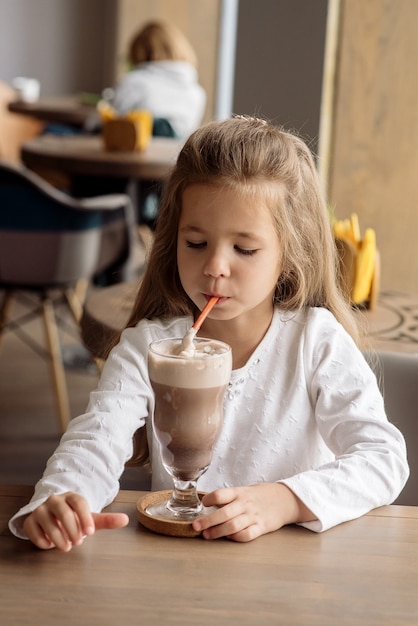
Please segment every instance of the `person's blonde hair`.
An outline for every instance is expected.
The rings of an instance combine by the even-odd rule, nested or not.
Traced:
[[[306,144],[297,136],[263,120],[249,117],[236,117],[227,120],[212,122],[196,130],[186,142],[163,191],[153,247],[128,325],[133,326],[142,318],[163,318],[197,313],[196,309],[181,285],[177,268],[177,234],[184,189],[193,184],[205,184],[262,194],[270,207],[282,250],[282,274],[278,276],[275,300],[280,308],[294,311],[307,306],[328,308],[358,343],[358,328],[347,297],[340,290],[338,278],[338,257],[327,208],[313,156]]]
[[[197,68],[197,57],[193,48],[185,36],[177,27],[172,24],[161,21],[154,21],[146,24],[133,38],[130,44],[128,52],[128,60],[130,65],[134,67],[142,63],[148,62],[169,60],[180,61],[185,61]]]

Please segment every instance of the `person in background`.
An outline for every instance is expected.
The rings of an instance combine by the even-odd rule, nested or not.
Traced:
[[[153,21],[145,25],[133,38],[129,47],[128,61],[130,68],[110,95],[109,102],[121,115],[135,109],[145,109],[151,112],[157,124],[162,125],[162,129],[154,129],[153,135],[171,134],[180,139],[185,138],[201,124],[206,106],[206,93],[198,81],[197,58],[192,46],[180,30],[174,25],[159,21]]]

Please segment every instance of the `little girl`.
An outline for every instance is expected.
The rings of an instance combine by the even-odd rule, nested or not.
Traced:
[[[153,339],[184,335],[211,295],[220,297],[198,334],[225,341],[233,348],[233,371],[224,402],[224,424],[210,467],[198,482],[205,506],[219,505],[217,510],[192,522],[205,539],[224,537],[245,542],[294,522],[318,532],[362,515],[373,508],[393,502],[409,477],[405,446],[401,433],[388,421],[376,379],[356,344],[358,336],[353,312],[338,288],[336,250],[313,158],[301,139],[259,119],[241,117],[208,124],[194,132],[185,144],[164,191],[152,252],[128,325],[106,363],[97,389],[92,394],[85,414],[73,420],[37,485],[31,502],[11,518],[10,529],[18,536],[31,539],[40,548],[56,547],[66,552],[99,529],[125,526],[126,515],[98,513],[115,498],[125,464],[133,453],[133,435],[145,423],[151,463],[153,490],[170,489],[172,482],[164,469],[150,420],[155,402],[147,371],[147,349]]]

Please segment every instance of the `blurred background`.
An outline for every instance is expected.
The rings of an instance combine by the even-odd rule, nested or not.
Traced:
[[[331,205],[339,218],[357,211],[362,228],[374,226],[382,258],[382,286],[417,292],[416,244],[418,189],[416,183],[418,156],[418,74],[416,70],[418,9],[416,0],[243,0],[58,0],[0,0],[0,79],[7,82],[18,76],[36,77],[41,83],[41,97],[81,92],[97,93],[113,84],[126,70],[126,49],[128,41],[141,24],[152,18],[162,18],[173,22],[182,29],[196,50],[199,62],[199,77],[208,97],[204,121],[232,113],[260,115],[298,131],[319,155],[319,163]]]
[[[198,56],[200,81],[207,93],[208,99],[205,120],[227,112],[228,107],[236,113],[256,113],[301,130],[304,135],[317,142],[327,7],[327,0],[210,0],[64,0],[0,0],[0,79],[8,81],[20,75],[38,78],[41,84],[41,97],[81,92],[99,93],[103,89],[112,85],[126,72],[126,54],[128,42],[143,23],[155,18],[171,21],[181,29],[191,42]]]

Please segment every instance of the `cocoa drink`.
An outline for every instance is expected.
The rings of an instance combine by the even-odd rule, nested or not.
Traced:
[[[225,390],[230,378],[232,356],[230,346],[221,342],[195,337],[192,350],[181,351],[182,339],[162,340],[151,344],[148,359],[149,376],[155,394],[154,427],[155,434],[160,444],[162,459],[165,468],[174,479],[186,482],[197,480],[210,464],[214,446],[220,434],[222,426],[222,406]]]

